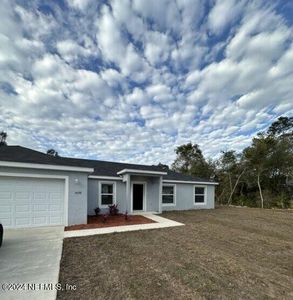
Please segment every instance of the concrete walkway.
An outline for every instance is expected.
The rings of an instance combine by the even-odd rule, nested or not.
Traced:
[[[107,234],[117,232],[123,232],[143,230],[152,229],[172,227],[185,225],[181,223],[156,215],[147,213],[148,214],[140,214],[147,218],[154,220],[157,223],[142,224],[134,225],[130,225],[110,227],[90,229],[75,230],[69,231],[64,232],[64,238],[86,236],[102,234]]]
[[[52,290],[44,290],[44,288],[50,289],[50,286],[44,286],[44,284],[58,284],[59,266],[62,250],[64,227],[50,227],[23,229],[6,229],[4,233],[4,239],[2,247],[0,249],[0,299],[56,299],[57,292],[54,285]],[[17,287],[19,291],[6,291],[3,289],[16,288],[6,284],[17,283],[24,284]],[[36,285],[30,285],[30,288],[36,290],[27,290],[29,287],[26,283],[31,283]]]

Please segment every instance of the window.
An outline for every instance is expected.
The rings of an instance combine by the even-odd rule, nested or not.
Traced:
[[[162,204],[166,206],[169,205],[176,205],[175,200],[176,200],[175,197],[176,190],[175,185],[163,185],[162,194]]]
[[[200,186],[195,186],[194,189],[195,195],[194,193],[194,198],[195,204],[205,204],[205,191],[206,187]]]
[[[107,206],[115,203],[115,183],[111,182],[100,182],[100,186],[99,190],[100,192],[99,196],[100,204],[101,207],[109,207]]]

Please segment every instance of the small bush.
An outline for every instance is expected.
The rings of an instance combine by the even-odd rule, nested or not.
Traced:
[[[283,192],[277,194],[269,193],[267,191],[265,200],[267,203],[267,207],[271,208],[273,207],[285,209],[283,208],[289,208],[290,206],[290,200],[287,194]]]
[[[112,204],[114,205],[109,205],[109,215],[113,216],[118,214],[119,211],[118,206],[117,204]]]
[[[98,207],[97,206],[94,210],[97,217],[98,216],[100,212],[100,208]]]
[[[257,202],[256,195],[254,193],[250,193],[247,195],[243,195],[235,196],[233,199],[232,204],[234,205],[245,206],[252,207],[256,207],[260,205]]]
[[[290,195],[287,193],[283,192],[278,194],[272,192],[268,190],[263,190],[264,206],[264,208],[280,208],[284,209],[292,207],[292,200],[290,200]],[[255,191],[247,193],[247,195],[235,195],[233,199],[232,204],[235,205],[253,207],[261,207],[261,203],[260,196],[258,191]]]

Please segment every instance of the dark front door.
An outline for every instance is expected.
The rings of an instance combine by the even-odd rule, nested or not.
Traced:
[[[143,193],[144,193],[143,189],[144,185],[142,184],[133,184],[133,210],[143,210]]]

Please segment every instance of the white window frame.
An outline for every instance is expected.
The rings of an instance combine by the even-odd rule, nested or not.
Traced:
[[[203,185],[194,185],[193,188],[193,201],[194,205],[206,205],[207,203],[207,186]],[[204,196],[204,202],[195,202],[195,196],[197,195]],[[204,188],[204,194],[196,194],[195,192],[195,188],[198,188],[196,187]]]
[[[114,181],[99,181],[99,201],[98,205],[99,203],[99,208],[108,208],[108,205],[103,205],[102,203],[102,185],[105,184],[113,184],[113,194],[103,194],[104,195],[113,195],[113,203],[110,205],[116,204],[116,182]]]
[[[162,201],[161,199],[162,206],[176,206],[176,184],[164,184],[163,182],[162,187]],[[172,186],[173,188],[173,203],[163,203],[163,196],[165,195],[169,195],[170,197],[170,194],[163,194],[163,187],[165,186]]]

